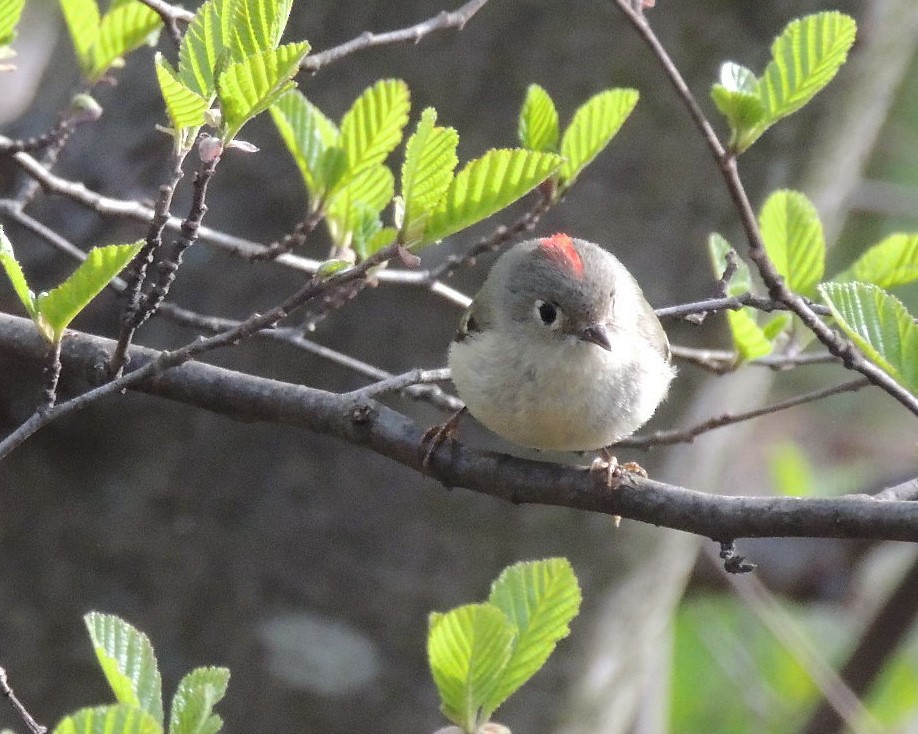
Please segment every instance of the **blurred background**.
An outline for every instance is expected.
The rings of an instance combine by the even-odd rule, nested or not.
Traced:
[[[168,693],[192,665],[223,664],[233,671],[228,697],[218,706],[229,731],[432,731],[443,723],[425,661],[426,615],[484,597],[505,564],[561,554],[571,560],[583,586],[584,610],[546,667],[497,713],[516,732],[828,732],[842,729],[810,717],[826,693],[847,698],[822,665],[841,663],[906,573],[915,574],[915,548],[904,544],[790,540],[742,542],[738,550],[760,565],[755,577],[730,585],[709,553],[718,547],[680,533],[556,508],[516,507],[437,483],[347,444],[291,429],[236,422],[177,404],[129,393],[52,424],[0,464],[0,662],[30,713],[47,726],[78,707],[110,700],[80,619],[89,609],[117,613],[151,636]],[[535,232],[565,231],[606,245],[631,269],[656,307],[698,300],[713,294],[705,239],[718,230],[743,252],[740,226],[711,158],[654,59],[610,1],[493,0],[461,31],[437,32],[419,43],[366,50],[298,81],[306,96],[336,120],[366,86],[383,77],[401,77],[412,89],[412,123],[426,105],[460,133],[460,160],[515,143],[517,115],[528,83],[540,83],[555,98],[565,125],[576,107],[604,87],[636,86],[642,99],[619,135]],[[708,114],[717,117],[707,93],[725,59],[761,70],[772,40],[790,19],[825,8],[847,11],[859,20],[859,40],[836,80],[803,111],[774,127],[742,158],[742,173],[755,207],[776,187],[800,188],[814,200],[827,227],[830,275],[889,232],[918,230],[918,7],[910,0],[659,1],[649,19]],[[711,492],[825,494],[876,490],[915,474],[916,425],[912,417],[881,392],[864,390],[704,435],[689,446],[630,455],[661,480]],[[170,140],[152,127],[165,119],[152,72],[152,49],[141,49],[97,96],[106,114],[76,132],[55,171],[106,195],[149,201],[166,177]],[[393,372],[441,365],[460,313],[426,290],[383,285],[369,290],[318,325],[316,341]],[[226,155],[210,190],[206,225],[269,244],[301,220],[305,195],[299,175],[266,115],[241,135],[261,148],[259,155]],[[57,3],[29,0],[16,44],[18,71],[3,75],[2,133],[24,137],[45,132],[81,82]],[[752,367],[722,378],[683,364],[671,395],[648,430],[684,426],[721,412],[743,410],[848,379],[841,366],[815,366],[779,373]],[[276,264],[248,264],[202,242],[190,250],[170,297],[201,313],[241,317],[275,304],[305,278]],[[852,731],[918,731],[918,640],[909,632],[918,603],[915,593],[889,609],[892,653],[865,699],[870,712],[847,708]],[[285,40],[307,39],[318,52],[362,33],[406,27],[459,4],[438,0],[295,1]],[[361,386],[366,379],[326,361],[258,339],[208,358],[231,368],[337,391]],[[38,197],[27,211],[82,247],[135,240],[144,233],[137,223],[106,220],[61,198]],[[10,432],[33,411],[41,380],[36,366],[0,353],[0,428]],[[58,282],[75,265],[12,222],[3,222],[29,277],[42,289]],[[671,320],[664,324],[676,345],[729,348],[724,320],[714,316],[699,326]],[[108,336],[117,330],[117,301],[107,292],[73,326]],[[157,318],[138,334],[139,343],[157,347],[182,345],[195,334]],[[490,221],[422,253],[427,266],[471,245],[498,222]],[[454,276],[450,285],[473,294],[493,257]],[[444,418],[431,407],[393,398],[392,405],[429,425]],[[478,446],[508,448],[467,420],[462,439]],[[7,197],[19,181],[16,167],[0,159],[0,186]],[[20,313],[11,289],[0,284],[0,309]],[[328,244],[317,235],[302,254],[324,258]],[[12,711],[0,705],[0,724],[23,730]],[[172,211],[187,211],[187,179]],[[916,312],[915,290],[896,293]],[[79,390],[64,372],[62,390]]]

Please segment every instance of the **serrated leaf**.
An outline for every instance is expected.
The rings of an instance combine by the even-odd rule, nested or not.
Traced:
[[[436,110],[427,107],[422,113],[415,132],[408,140],[401,175],[401,196],[404,203],[403,221],[400,228],[403,244],[411,244],[421,240],[432,211],[442,202],[451,183],[458,160],[456,153],[459,137],[454,128],[436,126]]]
[[[441,699],[441,710],[445,716],[469,733],[475,731],[484,720],[481,716],[482,706],[492,697],[511,654],[515,628],[505,614],[491,604],[473,604],[456,608],[432,619],[428,637],[428,654],[432,675]]]
[[[101,19],[99,8],[96,0],[60,0],[60,4],[71,39],[82,70],[87,76],[92,67],[92,48],[98,36]]]
[[[536,187],[562,165],[563,159],[556,155],[519,149],[499,149],[489,151],[481,157],[467,164],[450,183],[442,205],[432,213],[423,235],[423,242],[434,242],[482,220],[511,204]]]
[[[98,660],[118,702],[142,709],[161,727],[163,722],[163,710],[161,688],[161,679],[153,649],[147,636],[117,616],[95,612],[91,612],[84,617]]]
[[[750,361],[769,354],[773,348],[773,344],[766,336],[761,328],[757,324],[755,311],[745,307],[739,310],[728,310],[726,314],[735,348],[742,361]]]
[[[132,244],[116,245],[93,248],[87,255],[86,260],[61,284],[49,292],[39,294],[36,299],[36,309],[41,319],[52,331],[57,342],[69,324],[85,307],[127,264],[141,248],[142,242]]]
[[[557,152],[560,134],[558,113],[555,105],[547,91],[537,84],[530,84],[520,112],[518,127],[518,137],[523,148],[540,152]]]
[[[759,94],[764,108],[766,125],[770,125],[800,108],[832,80],[844,61],[856,37],[856,22],[848,16],[836,11],[815,14],[791,21],[772,45],[772,60],[767,66],[759,82]]]
[[[180,79],[189,89],[205,99],[212,100],[216,92],[216,80],[218,72],[224,66],[228,51],[230,23],[235,13],[237,0],[208,0],[198,10],[183,36],[179,51],[178,72]]]
[[[569,624],[579,612],[581,595],[576,576],[569,562],[563,558],[554,558],[536,562],[518,563],[506,569],[493,584],[488,601],[503,612],[516,628],[517,632],[510,657],[492,695],[484,706],[483,716],[488,719],[496,708],[540,669],[553,651],[558,641],[569,634]]]
[[[792,290],[810,296],[824,274],[825,260],[825,243],[823,229],[815,207],[802,193],[782,189],[771,195],[763,206],[759,216],[760,226],[767,253],[780,274],[784,277]]]
[[[144,44],[161,27],[162,21],[159,15],[145,4],[136,0],[112,6],[106,14],[102,17],[97,38],[91,50],[91,66],[88,74],[90,81],[97,81],[118,60],[131,51]]]
[[[61,720],[55,728],[52,734],[162,734],[162,727],[145,710],[126,704],[118,704],[91,708],[84,708]]]
[[[362,93],[342,118],[339,143],[347,153],[348,168],[347,177],[357,175],[365,168],[380,165],[402,140],[403,130],[407,123],[410,106],[410,94],[407,84],[402,80],[386,79],[377,82]]]
[[[292,0],[238,0],[233,20],[230,47],[232,61],[241,61],[247,58],[276,48],[289,18]]]
[[[273,120],[285,144],[292,155],[300,171],[307,189],[312,197],[318,197],[321,193],[320,178],[318,174],[319,163],[326,149],[335,144],[339,134],[336,125],[330,120],[298,90],[294,89],[280,97],[270,109]]]
[[[229,64],[219,76],[218,85],[218,95],[224,118],[222,136],[224,142],[232,140],[244,124],[268,108],[293,86],[292,78],[298,70],[300,61],[309,51],[309,44],[305,42],[289,44],[249,57],[242,61]]]
[[[918,395],[918,324],[901,301],[877,286],[858,282],[844,283],[824,283],[819,285],[819,291],[839,326],[861,350],[868,359],[882,369],[903,386]]]
[[[31,318],[35,319],[36,314],[35,307],[35,295],[29,288],[21,266],[15,256],[12,246],[1,225],[0,227],[0,263],[3,267],[13,287],[14,291]]]
[[[333,241],[340,246],[346,244],[356,230],[360,230],[365,238],[371,236],[373,232],[368,231],[369,222],[378,222],[380,212],[391,200],[394,193],[394,178],[390,170],[381,164],[365,170],[336,191],[327,208],[327,222]],[[375,229],[381,228],[381,222]]]
[[[907,284],[918,280],[918,233],[897,233],[891,235],[868,249],[847,269],[835,277],[835,281],[849,281],[854,280],[871,283],[885,289]]]
[[[213,708],[225,695],[229,681],[230,673],[228,669],[220,667],[201,667],[193,670],[182,678],[172,700],[168,734],[216,734],[222,726],[222,718],[213,713]]]
[[[747,149],[758,137],[764,129],[764,107],[759,96],[758,81],[751,70],[733,62],[726,62],[721,67],[720,82],[712,87],[711,95],[718,109],[726,118],[731,130],[730,148],[739,154]]]
[[[0,47],[9,45],[15,40],[16,32],[16,27],[19,21],[25,4],[25,0],[0,0]]]
[[[591,98],[576,111],[570,124],[564,132],[561,142],[561,154],[565,159],[559,171],[561,183],[566,188],[572,185],[583,170],[608,144],[619,130],[636,105],[639,95],[636,89],[611,89],[599,93]]]
[[[196,128],[202,126],[205,121],[205,114],[209,107],[209,101],[194,92],[183,84],[179,78],[178,74],[161,54],[157,53],[155,59],[156,74],[172,127],[177,131],[187,128]]]

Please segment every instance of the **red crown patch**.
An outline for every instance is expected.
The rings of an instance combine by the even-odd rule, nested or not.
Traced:
[[[543,254],[562,268],[568,271],[577,277],[582,277],[584,273],[583,263],[575,247],[572,239],[568,234],[558,233],[550,237],[541,239],[539,243],[539,249]]]

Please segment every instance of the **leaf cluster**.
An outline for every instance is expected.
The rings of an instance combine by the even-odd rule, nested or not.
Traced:
[[[559,641],[569,634],[569,624],[579,611],[581,596],[577,580],[569,562],[561,557],[535,562],[519,563],[505,569],[493,584],[487,602],[462,606],[445,613],[433,613],[430,617],[427,648],[432,674],[441,699],[441,710],[447,718],[470,734],[488,721],[495,710],[542,667]]]
[[[50,343],[59,344],[65,330],[73,320],[88,304],[127,264],[140,250],[142,243],[98,247],[91,250],[82,264],[62,283],[50,291],[36,294],[30,289],[21,266],[15,256],[11,243],[0,226],[0,263],[5,271],[19,299],[43,336]]]
[[[822,224],[812,203],[800,192],[780,189],[767,199],[759,214],[759,225],[768,255],[790,289],[809,298],[820,298],[830,310],[839,327],[864,353],[867,358],[912,392],[918,393],[918,326],[905,306],[885,289],[905,285],[918,280],[918,233],[896,233],[871,246],[850,266],[827,281],[823,281],[826,250]],[[756,312],[749,307],[727,313],[734,343],[741,359],[750,360],[769,354],[777,343],[790,337],[795,325],[788,313],[772,315],[764,325],[759,325]],[[749,267],[732,253],[739,266],[727,286],[729,296],[752,292],[753,285]],[[719,274],[725,270],[727,253],[733,250],[723,237],[713,233],[709,239],[709,250],[715,272]]]
[[[160,674],[153,649],[147,636],[116,616],[91,611],[84,618],[99,663],[116,699],[116,704],[84,708],[62,719],[54,729],[53,734],[97,734],[102,731],[123,734],[216,734],[223,726],[222,718],[213,712],[213,708],[224,697],[229,679],[229,670],[218,667],[197,667],[182,678],[172,699],[168,728],[165,723]]]

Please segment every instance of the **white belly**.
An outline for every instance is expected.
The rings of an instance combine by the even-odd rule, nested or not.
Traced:
[[[651,417],[666,393],[674,371],[650,346],[637,340],[618,338],[611,353],[595,345],[572,339],[559,343],[539,344],[525,360],[517,351],[508,349],[507,341],[491,330],[452,344],[449,361],[457,391],[474,417],[497,434],[522,446],[550,450],[591,450],[607,446],[631,434]],[[639,363],[645,365],[643,369],[636,367],[636,350],[643,351]]]

